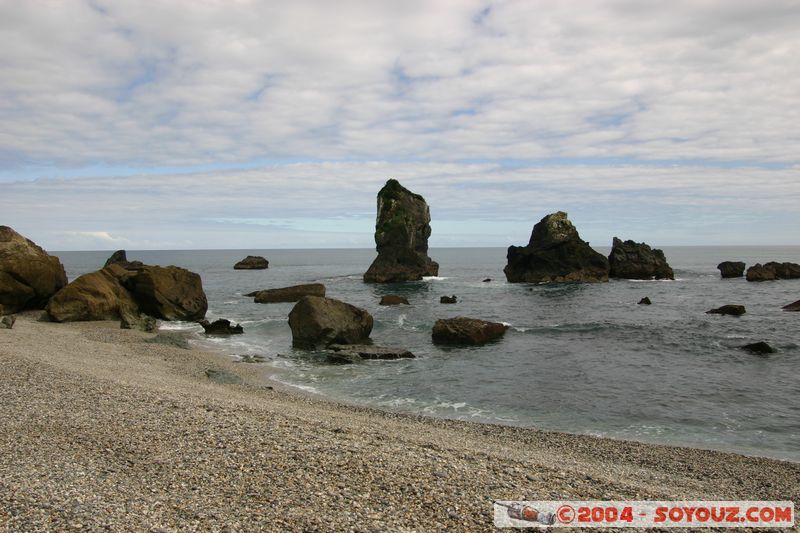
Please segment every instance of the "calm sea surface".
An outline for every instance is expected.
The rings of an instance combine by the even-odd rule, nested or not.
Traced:
[[[200,273],[209,299],[208,319],[223,317],[244,325],[245,334],[225,339],[206,339],[196,323],[166,323],[165,327],[196,332],[196,343],[213,346],[231,355],[254,354],[266,356],[265,370],[282,382],[336,399],[386,409],[442,417],[543,428],[660,443],[688,445],[800,461],[800,313],[783,312],[780,307],[800,299],[800,280],[748,283],[744,279],[722,280],[715,267],[722,260],[742,260],[749,265],[772,260],[800,262],[800,247],[673,247],[663,249],[676,274],[676,281],[613,281],[602,284],[507,284],[504,276],[505,248],[431,249],[430,256],[440,263],[440,277],[406,284],[367,285],[360,278],[376,254],[371,250],[256,250],[130,251],[127,258],[151,264],[178,265]],[[329,296],[367,309],[376,318],[372,337],[377,344],[400,346],[415,352],[417,359],[344,365],[328,365],[321,354],[292,349],[287,316],[293,304],[255,304],[244,292],[314,281],[325,283]],[[429,335],[435,319],[461,315],[511,324],[505,338],[493,344],[474,348],[443,348],[432,345]],[[101,267],[111,252],[55,252],[63,261],[70,279]],[[232,265],[247,254],[267,256],[271,268],[263,271],[233,271]],[[704,314],[709,309],[730,303],[746,305],[747,314],[739,318]],[[767,357],[754,356],[737,348],[764,339],[779,351]],[[384,294],[406,295],[411,306],[381,307],[377,303]],[[440,305],[439,296],[456,294],[459,304]],[[651,306],[636,305],[646,295],[654,302]]]

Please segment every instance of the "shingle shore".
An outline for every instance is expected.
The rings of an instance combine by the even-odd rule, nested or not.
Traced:
[[[142,342],[153,335],[119,328],[116,322],[57,324],[36,322],[36,314],[20,314],[13,330],[0,330],[0,531],[253,531],[492,531],[492,500],[613,499],[793,500],[800,503],[800,464],[701,450],[653,445],[519,428],[422,418],[338,404],[270,388],[258,365],[236,364],[219,354]],[[210,383],[205,371],[211,369],[236,373],[244,379],[242,386]]]

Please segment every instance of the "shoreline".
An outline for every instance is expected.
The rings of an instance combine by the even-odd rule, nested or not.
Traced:
[[[55,324],[37,322],[38,312],[20,314],[13,330],[0,330],[0,394],[4,407],[0,424],[0,530],[180,529],[233,530],[269,529],[491,530],[492,501],[523,499],[632,499],[791,500],[800,503],[800,463],[715,451],[401,413],[340,402],[286,385],[265,376],[264,366],[235,363],[229,355],[193,347],[186,349],[142,342],[154,335],[120,328],[116,322]],[[206,369],[222,370],[242,377],[243,385],[221,385],[208,381]]]

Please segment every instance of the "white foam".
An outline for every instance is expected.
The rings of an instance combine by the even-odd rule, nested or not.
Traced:
[[[450,279],[449,277],[431,276],[425,276],[421,279],[424,281],[437,281]]]

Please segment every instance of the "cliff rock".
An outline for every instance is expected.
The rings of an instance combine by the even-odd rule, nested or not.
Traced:
[[[609,256],[610,277],[622,279],[640,279],[644,280],[653,279],[674,279],[673,271],[667,262],[663,251],[659,249],[653,249],[645,243],[637,243],[631,240],[624,241],[614,236],[612,250]]]

